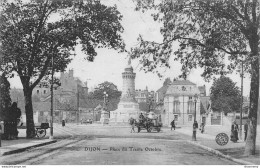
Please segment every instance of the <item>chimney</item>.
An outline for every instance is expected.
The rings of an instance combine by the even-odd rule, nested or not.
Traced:
[[[71,70],[70,68],[69,73],[69,78],[73,78],[73,73],[74,73],[72,68]]]

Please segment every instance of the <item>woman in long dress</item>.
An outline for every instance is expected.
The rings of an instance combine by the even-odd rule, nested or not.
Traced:
[[[236,121],[234,121],[231,127],[231,141],[236,142],[237,142],[238,138],[238,131],[239,129],[237,123],[236,125]]]

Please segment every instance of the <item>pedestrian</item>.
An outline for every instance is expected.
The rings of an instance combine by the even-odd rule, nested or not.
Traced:
[[[2,126],[2,120],[0,123],[0,148],[1,146],[1,142],[3,129]]]
[[[238,137],[238,130],[239,132],[238,124],[236,124],[236,121],[234,121],[231,127],[231,141],[236,142],[239,140]]]
[[[244,131],[245,137],[244,135],[244,140],[245,142],[247,138],[248,128],[248,124],[249,120],[247,119],[246,123],[244,125]]]
[[[65,124],[65,120],[62,120],[62,125],[64,128]]]
[[[192,139],[196,141],[196,132],[198,128],[198,124],[196,120],[193,124],[193,138],[195,139]]]
[[[172,129],[173,127],[175,131],[175,120],[173,119],[171,123],[171,131]]]
[[[21,114],[21,110],[17,107],[17,103],[15,102],[14,101],[9,110],[9,120],[11,124],[10,127],[10,137],[8,138],[13,139],[18,139],[18,133],[19,133],[17,129],[17,125],[20,121]]]
[[[135,124],[135,119],[132,118],[132,116],[129,120],[129,124],[131,125],[131,132],[130,130],[131,133],[136,131],[134,130]]]
[[[142,113],[139,115],[139,119],[140,123],[144,123],[145,118]]]
[[[139,119],[143,120],[144,118],[143,114],[141,113],[139,117]]]
[[[205,125],[203,121],[200,126],[200,129],[201,133],[204,133],[205,129]]]

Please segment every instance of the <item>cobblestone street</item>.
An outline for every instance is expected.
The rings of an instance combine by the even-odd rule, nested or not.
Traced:
[[[193,165],[199,165],[203,164],[207,165],[232,164],[236,164],[236,163],[217,156],[211,153],[189,143],[187,143],[187,139],[190,137],[168,129],[164,129],[159,133],[155,132],[149,133],[142,131],[139,133],[130,133],[130,127],[119,127],[96,125],[69,125],[62,127],[59,125],[55,125],[55,138],[60,139],[56,143],[41,147],[28,150],[22,153],[13,154],[13,155],[2,156],[0,160],[2,164],[35,164],[40,165],[44,164],[51,165],[59,164],[64,165],[70,164],[81,165],[88,164],[92,165],[119,164],[129,164],[133,165],[142,164],[155,165],[159,164],[180,165],[184,165],[188,164]]]

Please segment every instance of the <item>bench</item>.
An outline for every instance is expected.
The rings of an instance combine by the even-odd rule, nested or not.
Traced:
[[[49,125],[49,123],[41,123],[41,125],[39,125],[35,126],[35,136],[39,138],[41,138],[45,137],[46,133],[46,129],[50,128]],[[17,126],[17,129],[26,129],[26,126],[22,125],[24,126]]]

